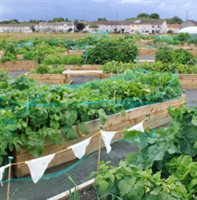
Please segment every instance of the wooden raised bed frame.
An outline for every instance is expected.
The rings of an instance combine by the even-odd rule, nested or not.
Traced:
[[[104,129],[107,131],[111,131],[122,130],[127,126],[131,126],[136,124],[140,122],[146,118],[145,127],[155,128],[166,124],[170,121],[170,117],[167,110],[169,106],[176,108],[184,104],[185,104],[185,95],[182,95],[181,97],[163,102],[144,106],[132,109],[126,111],[124,115],[122,113],[118,113],[110,116],[104,125]],[[100,130],[100,120],[96,120],[90,121],[86,123],[86,127],[88,128],[89,132],[88,136],[78,138],[78,139],[70,141],[64,141],[61,146],[57,146],[52,144],[47,146],[46,147],[45,151],[42,156],[46,156],[46,155],[55,153],[64,149],[72,145],[92,136]],[[49,168],[65,163],[72,161],[76,159],[72,151],[71,150],[58,154],[57,154],[50,164]],[[14,154],[15,162],[23,162],[29,160],[34,159],[30,154],[25,151],[21,150],[21,151]],[[21,177],[29,174],[29,170],[26,164],[16,165],[15,168],[14,173],[16,177]],[[93,149],[98,146],[99,135],[92,138],[86,153],[92,152]],[[123,138],[122,134],[116,134],[112,141]],[[80,135],[76,126],[72,128],[74,128],[78,133]]]
[[[71,82],[71,80],[69,76],[62,74],[32,74],[26,73],[25,75],[29,78],[30,78],[39,82],[49,84],[70,84]]]
[[[36,63],[34,61],[30,60],[23,60],[19,61],[11,62],[10,61],[2,63],[0,63],[0,70],[11,71],[27,70],[29,71],[30,70],[36,67]]]
[[[144,48],[139,48],[138,51],[138,56],[155,56],[156,52],[156,49],[150,49],[152,48],[148,49]]]
[[[197,74],[180,74],[179,77],[180,82],[183,89],[197,89]]]
[[[90,65],[65,65],[65,70],[99,70],[102,65],[97,65],[94,64]]]

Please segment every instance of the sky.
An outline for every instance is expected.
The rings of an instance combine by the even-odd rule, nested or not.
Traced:
[[[183,20],[187,19],[192,19],[197,21],[197,0],[0,0],[0,20],[17,19],[21,21],[32,19],[40,19],[47,20],[51,19],[55,17],[61,17],[68,18],[72,20],[76,19],[81,20],[95,20],[99,17],[105,17],[111,20],[120,20],[125,19],[131,17],[136,17],[139,13],[144,12],[149,13],[159,13],[162,18],[166,18],[176,16],[180,16]]]

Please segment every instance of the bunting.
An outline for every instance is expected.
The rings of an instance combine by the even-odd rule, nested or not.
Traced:
[[[3,176],[5,169],[7,169],[10,165],[9,163],[8,165],[1,167],[0,168],[0,180],[1,186],[3,186],[2,182]]]
[[[34,183],[37,183],[43,175],[45,172],[48,166],[52,160],[55,156],[55,154],[51,154],[51,155],[46,156],[28,161],[25,162],[25,164],[27,164],[29,168],[32,179]],[[64,150],[66,151],[67,149],[71,149],[76,157],[79,159],[80,159],[85,155],[86,151],[87,148],[90,143],[92,137],[88,138],[83,141],[78,143],[71,146]],[[111,147],[111,142],[113,138],[116,134],[118,132],[112,131],[102,131],[101,129],[100,133],[106,149],[107,154],[109,154],[112,148]],[[144,125],[143,127],[144,121],[142,121],[142,122],[128,129],[128,131],[136,130],[137,131],[144,132]],[[0,182],[2,185],[3,174],[6,168],[7,168],[11,165],[9,164],[0,168]]]
[[[32,179],[34,183],[37,183],[39,180],[43,175],[47,168],[49,164],[52,160],[54,158],[55,154],[53,154],[43,157],[35,159],[28,161],[24,162],[28,165]]]
[[[142,132],[144,132],[144,125],[143,127],[144,121],[142,121],[142,122],[136,125],[129,129],[127,130],[129,131],[133,131],[134,130]]]
[[[109,154],[111,150],[111,141],[114,136],[115,136],[116,132],[111,131],[113,132],[101,131],[100,130],[101,136],[102,138],[106,148],[107,154]]]
[[[79,143],[73,145],[68,148],[68,149],[72,149],[73,152],[78,159],[80,159],[85,155],[87,146],[89,145],[91,138],[89,138]]]

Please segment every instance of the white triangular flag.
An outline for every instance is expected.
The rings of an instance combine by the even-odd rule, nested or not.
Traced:
[[[111,150],[111,144],[110,146],[112,138],[115,136],[116,132],[110,131],[112,132],[107,131],[103,131],[101,130],[100,132],[104,143],[107,151],[107,154],[109,154]]]
[[[85,155],[87,146],[89,145],[91,138],[89,138],[79,143],[73,145],[68,148],[68,149],[72,149],[72,150],[76,157],[80,159]]]
[[[3,186],[2,182],[3,176],[5,169],[9,167],[10,165],[9,163],[8,165],[1,167],[0,168],[0,180],[1,186]]]
[[[49,164],[52,160],[54,158],[55,154],[53,154],[39,158],[24,162],[28,165],[31,175],[32,179],[34,183],[37,183],[39,180],[43,175]]]
[[[137,131],[144,132],[144,126],[143,125],[144,121],[140,122],[142,123],[137,124],[131,128],[127,130],[129,131],[136,130]]]

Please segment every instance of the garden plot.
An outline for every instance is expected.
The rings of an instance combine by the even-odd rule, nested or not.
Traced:
[[[197,115],[197,111],[196,108],[185,108],[171,109],[172,122],[165,128],[161,128],[156,130],[142,132],[126,131],[124,136],[126,141],[133,145],[137,145],[139,150],[129,153],[127,157],[121,161],[118,166],[111,166],[107,163],[101,162],[97,169],[97,173],[94,174],[96,178],[75,186],[73,188],[48,199],[51,200],[61,200],[70,198],[76,196],[82,200],[92,196],[94,199],[106,197],[106,198],[117,197],[128,200],[131,195],[137,198],[141,194],[140,200],[146,197],[157,198],[161,196],[173,198],[175,193],[177,198],[190,200],[196,198],[196,184],[193,184],[196,179],[196,170],[197,164],[195,161],[195,157],[197,153],[196,147],[197,137],[197,126],[194,119]],[[171,186],[171,190],[166,190],[166,185]],[[137,186],[140,181],[140,193],[137,192],[139,188]],[[156,191],[159,190],[159,193],[151,192],[149,191]],[[190,135],[186,134],[189,129]],[[183,170],[186,173],[179,173]],[[149,190],[144,190],[147,186]],[[171,150],[173,145],[173,153]],[[126,186],[128,190],[124,190]],[[147,182],[152,183],[147,185]]]

